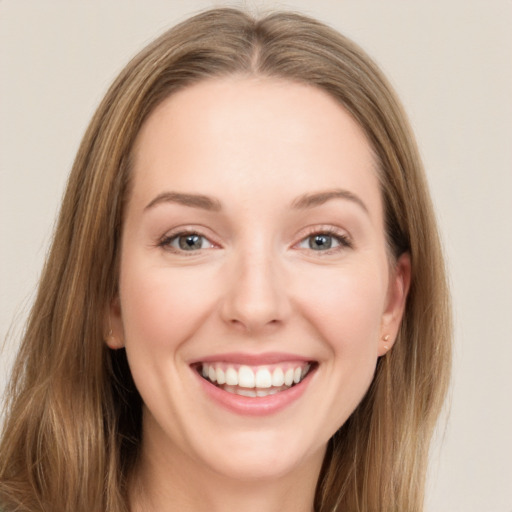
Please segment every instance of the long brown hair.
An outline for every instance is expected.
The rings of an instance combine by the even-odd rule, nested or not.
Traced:
[[[366,512],[421,511],[429,443],[447,388],[450,369],[451,328],[448,291],[437,228],[420,158],[408,122],[391,87],[373,62],[359,47],[332,29],[308,17],[292,13],[274,13],[258,20],[239,10],[223,8],[206,11],[171,29],[137,55],[114,82],[97,110],[84,137],[72,169],[49,256],[46,262],[10,383],[0,450],[0,503],[4,511],[119,512],[128,510],[127,485],[141,440],[141,400],[133,384],[123,351],[112,352],[105,346],[105,312],[116,293],[120,236],[124,207],[130,183],[130,150],[143,122],[162,100],[181,88],[208,78],[236,74],[276,77],[320,87],[339,101],[362,127],[378,159],[390,260],[408,251],[412,262],[412,280],[403,323],[393,350],[379,360],[372,385],[361,404],[330,441],[317,488],[314,509],[318,512],[341,510]]]

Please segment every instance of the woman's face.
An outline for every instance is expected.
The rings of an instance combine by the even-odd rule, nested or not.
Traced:
[[[317,88],[271,79],[233,77],[206,81],[176,93],[161,104],[143,126],[134,149],[133,187],[127,207],[122,239],[119,300],[112,306],[111,317],[115,339],[110,346],[125,346],[134,380],[144,402],[144,449],[152,457],[178,461],[183,468],[197,465],[234,478],[272,478],[321,463],[327,441],[357,407],[371,383],[378,357],[391,345],[398,329],[408,285],[409,265],[405,257],[392,264],[388,261],[382,205],[375,159],[361,129],[336,101]]]

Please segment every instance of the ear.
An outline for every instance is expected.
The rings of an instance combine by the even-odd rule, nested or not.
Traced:
[[[105,342],[109,348],[116,350],[124,347],[124,332],[119,298],[117,295],[112,301],[107,309],[104,332],[106,331]]]
[[[404,253],[399,258],[394,267],[390,272],[390,277],[386,307],[382,317],[381,328],[378,350],[379,357],[386,354],[393,345],[397,337],[405,309],[408,292],[410,287],[411,277],[411,262],[409,253]]]

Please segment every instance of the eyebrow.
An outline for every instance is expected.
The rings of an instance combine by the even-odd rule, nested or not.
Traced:
[[[157,196],[145,207],[145,211],[163,203],[175,203],[190,207],[203,209],[210,211],[221,211],[222,207],[220,201],[205,195],[188,193],[170,192],[163,192]],[[291,204],[292,209],[307,209],[319,206],[333,199],[343,199],[351,201],[358,205],[367,213],[369,213],[365,203],[356,195],[349,191],[341,189],[335,189],[320,192],[303,194],[294,200]]]
[[[187,193],[169,192],[163,192],[154,198],[144,209],[146,211],[160,204],[167,203],[177,203],[186,206],[212,211],[221,211],[221,203],[215,199],[204,195]]]
[[[334,189],[332,190],[321,191],[316,193],[303,194],[293,201],[291,206],[295,209],[307,209],[319,206],[333,199],[341,199],[348,200],[358,205],[368,214],[369,210],[363,201],[358,196],[347,190],[341,189]]]

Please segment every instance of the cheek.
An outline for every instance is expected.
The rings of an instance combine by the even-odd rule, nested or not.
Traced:
[[[212,301],[212,278],[191,269],[171,269],[163,267],[138,267],[134,265],[126,265],[126,272],[121,271],[120,293],[126,349],[151,352],[156,355],[154,351],[167,350],[171,347],[175,347],[188,338],[211,308]]]
[[[357,271],[341,272],[337,269],[322,278],[318,275],[309,294],[303,294],[301,304],[302,314],[315,329],[317,338],[320,339],[325,350],[321,362],[324,369],[321,375],[324,385],[316,391],[314,399],[318,407],[326,411],[325,428],[328,436],[332,435],[350,416],[361,402],[373,379],[377,362],[381,322],[386,300],[386,284],[379,272],[373,272],[371,266]]]
[[[331,351],[342,354],[344,358],[361,357],[376,353],[380,330],[380,325],[386,297],[386,284],[382,278],[382,273],[370,266],[365,266],[358,268],[344,269],[332,268],[322,274],[317,272],[313,281],[314,285],[306,288],[305,283],[297,288],[302,290],[299,300],[303,314],[316,329],[329,346]]]

